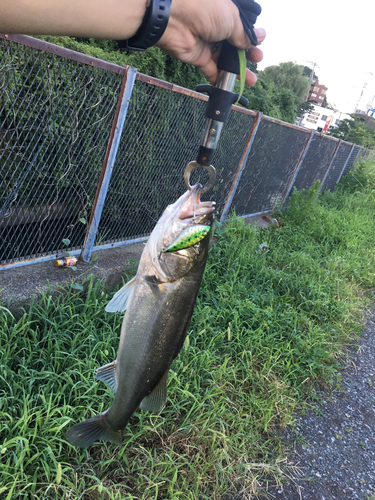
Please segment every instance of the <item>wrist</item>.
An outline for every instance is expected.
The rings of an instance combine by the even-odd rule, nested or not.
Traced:
[[[151,0],[141,0],[133,4],[131,12],[131,16],[133,16],[132,23],[132,28],[131,32],[127,32],[126,35],[127,38],[132,38],[139,29],[142,23],[148,7]]]

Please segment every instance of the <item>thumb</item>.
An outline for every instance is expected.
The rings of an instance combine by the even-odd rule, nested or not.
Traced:
[[[218,77],[218,69],[216,64],[211,57],[211,54],[208,48],[207,51],[207,56],[202,62],[199,60],[194,62],[193,64],[198,67],[198,68],[212,85],[215,85]]]

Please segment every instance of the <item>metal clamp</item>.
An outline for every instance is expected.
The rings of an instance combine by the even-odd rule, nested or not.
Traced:
[[[200,194],[202,194],[209,190],[214,184],[216,179],[216,172],[215,168],[211,165],[201,165],[195,161],[191,161],[186,167],[184,173],[184,180],[187,187],[191,191],[192,187],[189,182],[192,171],[198,168],[202,168],[206,170],[209,176],[208,182],[204,187],[199,190]]]

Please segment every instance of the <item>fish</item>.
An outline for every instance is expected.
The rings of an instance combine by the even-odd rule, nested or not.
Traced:
[[[213,223],[213,214],[216,203],[211,201],[200,202],[200,192],[202,186],[198,183],[185,193],[174,203],[167,207],[158,221],[148,240],[142,253],[136,275],[116,293],[106,307],[106,312],[125,312],[121,330],[117,359],[103,366],[96,371],[95,378],[105,383],[115,394],[112,404],[107,410],[72,427],[65,434],[66,440],[76,447],[87,447],[99,440],[109,441],[121,446],[124,430],[132,414],[140,407],[142,411],[160,412],[166,405],[168,373],[173,360],[177,357],[184,343],[190,323],[207,260]],[[210,228],[201,240],[191,246],[172,252],[164,251],[188,229],[199,225],[204,225]]]

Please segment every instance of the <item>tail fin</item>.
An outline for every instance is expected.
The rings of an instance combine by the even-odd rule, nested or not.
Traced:
[[[108,424],[104,412],[92,418],[86,420],[72,427],[66,432],[65,437],[72,445],[79,447],[87,447],[96,441],[100,439],[105,441],[109,441],[120,446],[122,443],[122,431],[113,431]]]

